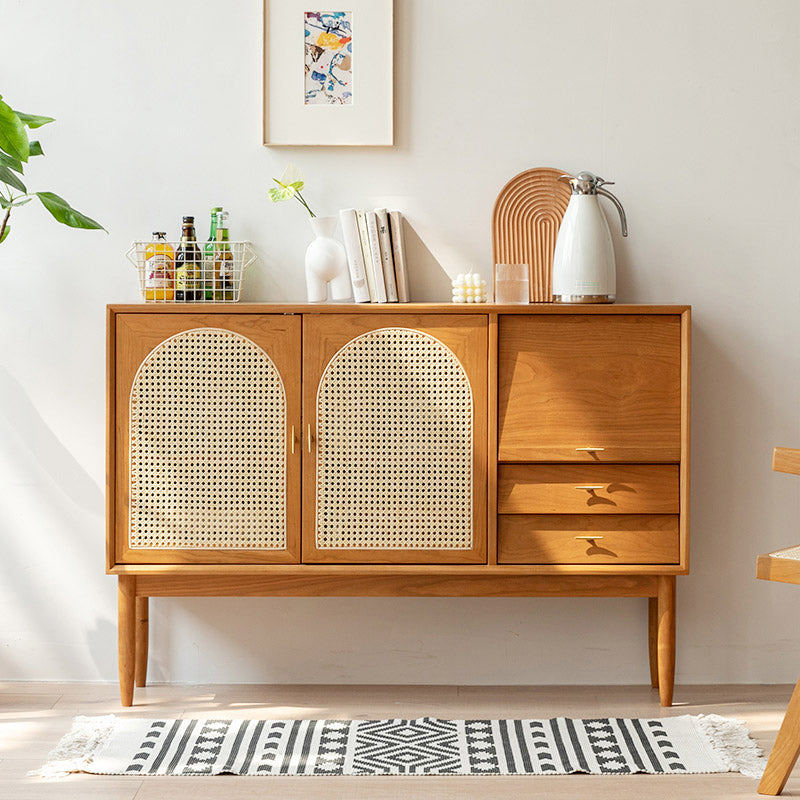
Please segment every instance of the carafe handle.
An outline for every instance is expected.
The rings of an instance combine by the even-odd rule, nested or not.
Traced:
[[[606,197],[612,201],[616,207],[620,215],[621,223],[622,236],[627,237],[628,233],[626,216],[622,205],[618,198],[609,191],[601,186],[598,186],[596,190],[596,194]]]

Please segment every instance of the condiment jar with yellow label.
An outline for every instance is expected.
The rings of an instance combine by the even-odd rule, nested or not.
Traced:
[[[174,297],[174,249],[166,240],[166,232],[153,232],[153,242],[148,243],[145,249],[145,300],[152,301],[172,301]]]

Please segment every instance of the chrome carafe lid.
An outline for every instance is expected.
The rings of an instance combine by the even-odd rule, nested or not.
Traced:
[[[614,182],[606,181],[590,172],[586,171],[582,171],[576,176],[567,174],[560,176],[559,180],[569,182],[572,188],[572,195],[598,195],[606,197],[614,203],[620,215],[621,222],[622,236],[628,236],[626,215],[620,201],[609,191],[603,187],[607,185],[614,185]]]

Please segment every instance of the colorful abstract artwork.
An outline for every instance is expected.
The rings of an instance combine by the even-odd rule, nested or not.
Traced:
[[[305,105],[351,105],[353,101],[352,76],[352,11],[312,12],[307,10],[304,14],[305,56]]]

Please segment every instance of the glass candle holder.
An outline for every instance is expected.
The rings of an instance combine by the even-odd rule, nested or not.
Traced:
[[[502,304],[528,304],[530,300],[528,269],[528,264],[495,264],[494,275],[494,281],[495,303]]]

